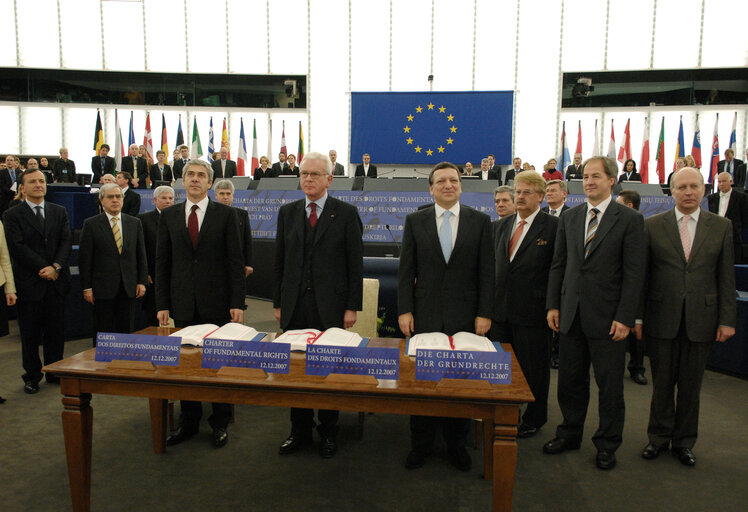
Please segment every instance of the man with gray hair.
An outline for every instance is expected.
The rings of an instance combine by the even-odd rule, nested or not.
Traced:
[[[68,159],[68,149],[63,147],[59,149],[60,158],[54,161],[53,169],[54,181],[57,183],[76,183],[76,169],[74,161]]]
[[[213,182],[213,169],[206,161],[192,159],[183,168],[183,181],[186,192],[186,201],[164,209],[159,223],[156,256],[156,274],[155,278],[157,314],[160,325],[167,325],[170,315],[178,328],[207,323],[223,325],[229,322],[242,323],[245,298],[244,274],[237,217],[232,208],[210,200],[207,194]],[[202,410],[201,403],[192,401],[182,401],[182,415],[179,427],[167,438],[167,445],[172,446],[185,441],[198,433]],[[232,411],[228,404],[212,403],[213,413],[208,421],[213,430],[213,445],[223,447],[228,441],[227,427]]]
[[[489,168],[489,159],[484,157],[481,161],[481,169],[472,173],[473,176],[478,176],[482,180],[497,180],[499,185],[501,185],[500,177],[498,171]]]
[[[121,171],[130,173],[132,177],[132,187],[139,189],[143,189],[147,188],[147,181],[149,172],[146,159],[140,156],[139,147],[136,143],[129,146],[129,156],[122,159],[121,166]]]
[[[245,267],[245,277],[247,277],[253,272],[252,261],[252,237],[248,211],[242,208],[232,207],[234,196],[235,188],[232,182],[227,179],[217,181],[214,187],[214,193],[216,201],[233,208],[236,212],[239,225],[239,231],[242,237],[242,247]]]
[[[514,190],[511,186],[499,186],[494,191],[495,208],[500,220],[505,217],[515,213]]]
[[[547,182],[546,197],[546,202],[549,204],[541,209],[543,211],[555,217],[557,217],[570,208],[570,207],[564,204],[568,194],[568,185],[564,180],[556,179]]]
[[[155,300],[155,264],[158,228],[159,221],[163,210],[174,204],[174,190],[169,186],[158,186],[153,193],[153,200],[155,208],[149,212],[143,213],[138,216],[143,227],[148,267],[148,284],[143,303],[147,325],[152,326],[159,326]]]
[[[303,158],[300,173],[301,188],[306,197],[283,206],[279,209],[277,223],[274,302],[275,316],[282,330],[307,329],[349,328],[353,325],[362,306],[363,282],[363,258],[362,225],[357,208],[328,195],[327,189],[332,181],[332,163],[326,155],[312,151]],[[279,448],[279,454],[289,454],[312,442],[312,430],[315,425],[313,409],[292,408],[291,413],[292,431]],[[317,428],[320,438],[319,455],[324,458],[333,457],[337,449],[336,441],[338,410],[319,410],[317,415],[320,424]]]

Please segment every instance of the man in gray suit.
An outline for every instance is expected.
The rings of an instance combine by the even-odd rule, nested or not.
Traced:
[[[616,465],[615,450],[621,445],[625,411],[623,384],[627,336],[634,326],[643,282],[644,233],[643,218],[638,212],[612,201],[611,193],[618,171],[616,161],[603,157],[591,157],[582,166],[583,185],[587,201],[560,216],[547,292],[547,320],[551,329],[560,333],[558,399],[564,422],[557,427],[556,437],[544,445],[543,451],[551,455],[580,448],[589,400],[589,368],[591,363],[599,392],[599,426],[592,439],[598,451],[596,461],[599,469],[611,469]]]
[[[333,149],[329,151],[329,156],[331,161],[333,165],[333,175],[337,176],[341,176],[345,175],[345,170],[343,165],[337,162],[337,151]]]
[[[673,177],[671,189],[676,206],[673,210],[647,218],[646,229],[648,260],[643,324],[652,368],[653,390],[648,429],[649,443],[642,452],[644,459],[654,459],[672,443],[673,454],[683,465],[692,466],[696,463],[692,450],[697,438],[700,387],[709,352],[714,341],[723,342],[735,334],[736,314],[735,276],[733,267],[732,228],[729,220],[699,208],[704,195],[703,176],[695,168],[685,167]],[[641,336],[642,327],[637,326],[637,334]],[[677,401],[674,395],[677,384]]]

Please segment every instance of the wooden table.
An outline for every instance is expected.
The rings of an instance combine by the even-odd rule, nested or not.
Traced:
[[[202,349],[182,347],[179,367],[161,366],[143,370],[127,362],[102,363],[94,360],[95,350],[91,349],[45,367],[43,371],[60,377],[63,407],[62,418],[73,509],[77,512],[90,511],[92,436],[93,413],[90,403],[92,393],[149,398],[153,448],[156,453],[165,452],[167,401],[176,399],[289,407],[297,407],[471,418],[482,418],[484,422],[484,474],[486,479],[493,479],[493,510],[510,512],[511,508],[517,453],[516,437],[520,406],[534,400],[516,359],[512,356],[512,385],[491,385],[484,381],[444,380],[440,382],[416,381],[414,360],[404,355],[404,340],[377,338],[370,341],[369,346],[400,347],[400,380],[390,381],[350,375],[305,376],[305,353],[292,353],[290,374],[266,374],[256,370],[225,368],[218,370],[201,369]],[[140,333],[166,335],[172,331],[167,328],[149,328]],[[503,349],[512,351],[508,343]]]

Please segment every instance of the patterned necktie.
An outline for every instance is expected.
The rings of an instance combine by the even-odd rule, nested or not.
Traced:
[[[599,212],[598,208],[593,208],[590,210],[591,218],[588,224],[587,233],[584,245],[585,251],[585,260],[589,254],[591,241],[594,239],[595,234],[598,224],[598,218],[597,216]]]
[[[188,231],[193,247],[196,248],[198,239],[199,231],[199,227],[198,220],[196,212],[199,207],[194,203],[191,208],[191,212],[188,218]]]
[[[119,254],[122,254],[122,246],[123,248],[121,232],[118,223],[118,217],[112,217],[112,230],[114,238]]]
[[[555,210],[551,210],[551,215],[555,217],[556,215],[557,217],[557,210],[553,209]]]
[[[133,163],[134,169],[133,178],[138,178],[138,172],[137,161],[137,157],[134,157],[133,159]]]
[[[42,229],[44,229],[45,223],[45,218],[43,212],[43,208],[39,205],[35,206],[36,212],[36,216],[39,222]]]
[[[311,211],[309,218],[309,221],[312,228],[314,228],[315,227],[318,220],[316,209],[317,205],[313,202],[309,204]]]
[[[452,251],[452,229],[450,221],[452,213],[446,209],[443,214],[443,219],[439,234],[440,243],[445,261],[448,262]]]
[[[692,217],[689,215],[685,215],[680,219],[679,231],[684,253],[687,262],[690,256],[691,246],[691,241],[690,234],[688,228],[688,223]]]
[[[520,222],[510,240],[509,247],[509,253],[510,259],[513,257],[517,244],[522,234],[526,222],[523,218]]]

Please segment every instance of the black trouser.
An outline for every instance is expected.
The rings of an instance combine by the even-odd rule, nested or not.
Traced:
[[[42,377],[42,363],[40,359],[38,347],[43,344],[43,352],[44,364],[48,365],[62,359],[64,350],[64,297],[58,294],[52,282],[46,282],[41,285],[45,287],[45,293],[41,300],[31,301],[21,299],[17,300],[18,321],[22,345],[22,362],[25,373],[22,377],[25,382],[38,383]]]
[[[155,283],[154,283],[146,287],[146,292],[143,299],[143,305],[142,305],[145,315],[146,326],[160,326],[157,315],[155,296]]]
[[[184,431],[195,431],[199,430],[199,425],[202,415],[202,403],[197,401],[193,401],[181,400],[181,426]],[[212,428],[219,428],[226,429],[231,417],[231,405],[224,403],[212,403],[212,413],[208,420],[208,422]],[[199,317],[195,317],[190,321],[180,321],[175,319],[175,327],[180,328],[186,327],[192,325],[210,323],[222,326],[230,320],[230,317],[219,319],[204,319]]]
[[[575,443],[581,442],[590,394],[590,364],[592,365],[599,392],[599,426],[592,439],[597,449],[615,450],[621,445],[625,414],[625,405],[623,391],[623,378],[625,363],[626,345],[625,340],[615,342],[610,337],[602,338],[590,338],[582,331],[578,311],[568,333],[561,333],[560,341],[558,381],[558,401],[563,417],[563,423],[557,427],[557,437],[563,438]]]
[[[638,340],[633,331],[629,335],[627,340],[630,357],[627,368],[632,376],[638,374],[645,375],[644,358],[644,339]]]
[[[648,337],[647,342],[652,370],[653,390],[647,434],[651,443],[660,446],[672,441],[673,447],[693,448],[697,438],[701,386],[706,365],[713,342],[692,342],[686,335],[685,313],[675,340]],[[675,389],[677,385],[677,399]]]
[[[297,302],[287,330],[311,328],[319,330],[324,330],[312,288],[303,291]],[[292,425],[292,433],[302,436],[311,436],[311,430],[315,426],[313,409],[304,408],[291,408],[290,417]],[[317,418],[321,424],[316,427],[321,438],[334,437],[338,431],[337,423],[340,411],[334,410],[326,410],[320,409],[317,413]],[[341,326],[343,319],[341,315]]]
[[[121,283],[120,287],[115,297],[110,299],[103,299],[97,298],[94,294],[93,315],[93,323],[94,327],[93,342],[93,346],[95,347],[98,332],[131,333],[134,331],[134,309],[135,299],[128,297]]]
[[[412,450],[427,454],[431,451],[435,438],[437,426],[441,424],[444,439],[449,448],[464,448],[469,430],[470,426],[470,420],[465,418],[456,418],[421,416],[410,416],[411,442]]]
[[[509,324],[507,330],[510,334],[507,340],[511,343],[518,362],[533,394],[535,401],[528,404],[522,417],[522,423],[535,428],[541,428],[547,421],[547,406],[550,380],[550,348],[551,332],[546,323],[535,326],[528,326]]]

